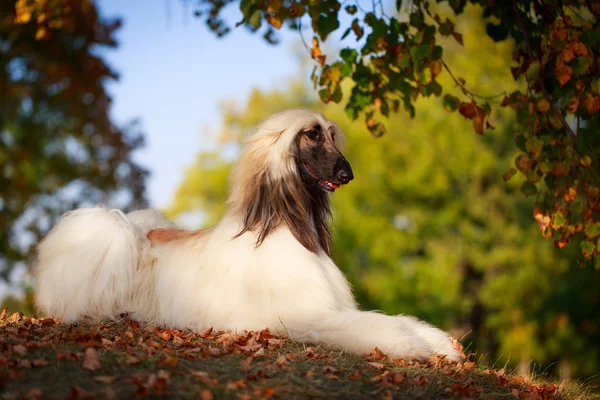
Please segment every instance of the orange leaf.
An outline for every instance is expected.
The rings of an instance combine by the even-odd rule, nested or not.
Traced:
[[[586,94],[583,100],[583,104],[587,111],[588,111],[589,115],[592,115],[599,111],[600,111],[600,98],[599,98],[595,96],[590,93],[586,93]]]
[[[462,101],[459,107],[459,111],[465,118],[470,119],[474,117],[477,113],[477,107],[475,103],[473,102],[469,103],[463,102]]]
[[[572,75],[572,69],[569,65],[564,65],[560,66],[557,64],[555,68],[555,74],[559,82],[561,87],[563,86],[571,79]]]

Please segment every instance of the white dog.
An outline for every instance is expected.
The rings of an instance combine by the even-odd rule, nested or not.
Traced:
[[[380,313],[359,311],[347,281],[330,257],[329,193],[353,179],[351,167],[341,153],[343,134],[337,125],[320,114],[306,110],[288,110],[267,118],[246,144],[240,161],[232,174],[232,186],[226,215],[216,226],[198,231],[179,230],[154,210],[142,210],[125,215],[121,211],[102,208],[81,209],[65,214],[39,246],[36,295],[37,307],[47,314],[70,322],[85,316],[98,319],[111,318],[123,312],[130,312],[133,318],[180,329],[202,330],[208,327],[233,331],[268,329],[293,340],[319,343],[361,354],[369,353],[376,347],[395,358],[426,358],[432,355],[445,355],[450,360],[458,360],[460,356],[447,334],[436,328],[409,316],[388,316]]]

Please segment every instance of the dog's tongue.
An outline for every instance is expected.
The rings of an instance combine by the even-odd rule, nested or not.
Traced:
[[[320,181],[324,184],[330,187],[335,190],[336,189],[337,189],[341,186],[338,184],[336,184],[332,182],[328,181]]]

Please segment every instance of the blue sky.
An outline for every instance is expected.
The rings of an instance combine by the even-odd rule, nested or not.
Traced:
[[[235,100],[237,104],[242,105],[253,87],[271,88],[284,83],[286,79],[298,73],[298,60],[294,46],[302,46],[296,36],[289,32],[284,32],[282,43],[276,46],[269,45],[258,35],[253,35],[240,26],[221,40],[206,28],[202,20],[193,16],[190,1],[187,10],[181,0],[157,0],[145,1],[99,0],[97,4],[103,17],[121,17],[124,23],[117,35],[120,47],[103,53],[108,62],[120,75],[119,81],[110,84],[109,89],[113,97],[112,113],[117,123],[124,123],[134,118],[140,118],[146,137],[146,147],[137,153],[136,159],[152,171],[148,184],[148,195],[152,206],[161,208],[168,205],[177,186],[182,179],[185,167],[191,163],[199,150],[213,144],[210,133],[218,130],[220,123],[219,103],[225,100]],[[236,22],[242,18],[235,4],[227,9],[228,20]]]

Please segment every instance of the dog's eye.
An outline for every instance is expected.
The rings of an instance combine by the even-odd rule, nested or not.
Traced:
[[[305,132],[305,134],[312,140],[319,140],[320,138],[320,132],[317,130],[315,129],[311,129]]]

